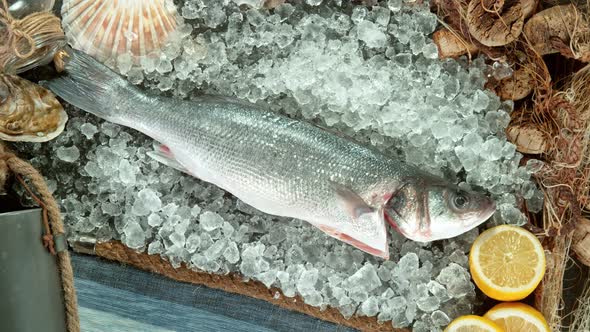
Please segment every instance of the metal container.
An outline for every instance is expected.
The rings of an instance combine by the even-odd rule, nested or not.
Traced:
[[[42,216],[41,208],[21,211],[4,213],[0,213],[0,331],[21,332],[41,331],[46,332],[66,332],[66,319],[60,275],[58,270],[56,257],[50,254],[42,243]]]

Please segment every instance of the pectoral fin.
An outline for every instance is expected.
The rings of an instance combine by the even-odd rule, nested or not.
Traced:
[[[346,233],[346,230],[338,230],[332,227],[323,225],[318,226],[318,228],[328,235],[357,248],[372,255],[388,260],[389,258],[389,251],[386,232],[383,236],[379,237],[371,241],[366,241],[360,240]]]
[[[335,193],[341,202],[343,207],[354,220],[357,220],[361,215],[373,213],[377,210],[367,204],[360,196],[350,189],[342,185],[335,182],[330,182],[331,185]]]
[[[175,159],[170,149],[166,146],[158,143],[154,143],[154,151],[149,151],[145,153],[153,159],[167,166],[171,167],[187,174],[191,175],[190,172]]]

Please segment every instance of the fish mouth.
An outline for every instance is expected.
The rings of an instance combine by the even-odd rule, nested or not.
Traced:
[[[483,209],[482,210],[479,215],[480,219],[481,217],[481,222],[484,222],[494,215],[493,214],[496,212],[496,204],[493,200],[489,199],[488,198],[487,203],[488,207]]]

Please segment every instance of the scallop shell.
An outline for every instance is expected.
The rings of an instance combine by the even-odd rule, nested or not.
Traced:
[[[62,25],[72,47],[94,56],[100,61],[104,62],[115,61],[119,55],[130,53],[135,63],[139,63],[139,57],[159,51],[166,42],[169,36],[176,28],[178,24],[176,8],[171,0],[64,0],[61,11],[62,17]]]
[[[68,118],[66,113],[61,105],[56,98],[51,92],[36,84],[14,75],[0,75],[0,140],[12,141],[44,142],[52,139],[59,135],[63,131]]]

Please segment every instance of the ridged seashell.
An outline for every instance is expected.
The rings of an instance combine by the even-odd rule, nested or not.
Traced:
[[[68,118],[66,113],[61,105],[53,94],[49,91],[38,85],[17,76],[11,75],[0,75],[0,140],[12,141],[44,142],[53,139],[63,131]]]
[[[119,55],[130,53],[137,64],[140,56],[159,51],[166,42],[169,36],[177,27],[177,12],[172,0],[64,0],[61,11],[62,17],[62,25],[69,41],[73,48],[80,50],[93,56],[103,62],[115,61]]]

